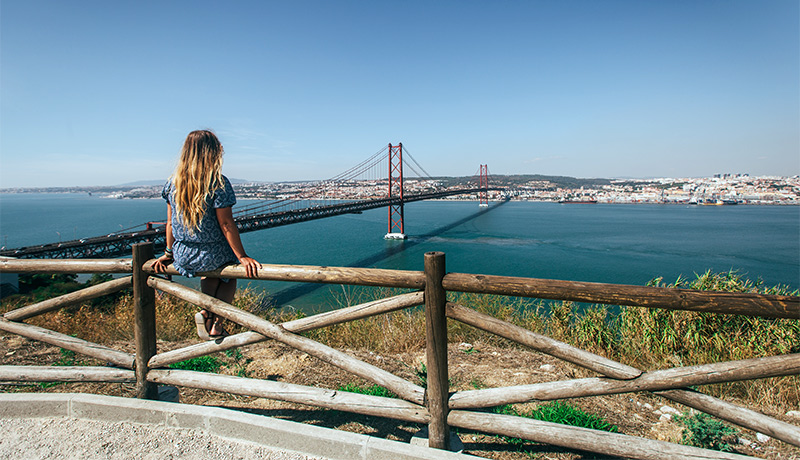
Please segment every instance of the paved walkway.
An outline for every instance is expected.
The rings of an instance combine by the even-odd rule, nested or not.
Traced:
[[[14,393],[0,395],[0,451],[0,458],[55,459],[70,459],[79,458],[88,460],[133,458],[150,459],[224,460],[231,459],[312,460],[435,460],[463,460],[475,457],[362,435],[219,408],[87,394],[53,393]]]

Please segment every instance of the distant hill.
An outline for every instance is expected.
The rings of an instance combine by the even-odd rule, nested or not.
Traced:
[[[599,178],[577,178],[566,176],[551,176],[534,174],[534,175],[523,174],[517,175],[507,175],[489,174],[489,183],[496,186],[519,185],[532,181],[541,182],[549,182],[552,187],[569,188],[577,188],[603,185],[607,185],[611,183],[611,179]],[[477,176],[464,176],[462,177],[434,177],[434,179],[440,180],[447,186],[461,185],[467,183],[474,183]]]

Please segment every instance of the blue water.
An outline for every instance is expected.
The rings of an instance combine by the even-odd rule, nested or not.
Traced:
[[[696,272],[735,270],[754,280],[760,278],[768,285],[783,284],[800,289],[800,208],[785,206],[719,206],[570,204],[513,202],[480,209],[475,202],[410,202],[405,210],[407,241],[385,241],[388,210],[379,209],[242,234],[247,253],[263,263],[373,267],[412,270],[423,270],[423,253],[437,250],[445,253],[447,271],[641,285],[658,276],[672,282],[679,276],[693,277]],[[164,220],[167,207],[162,200],[117,200],[78,194],[0,194],[0,244],[10,248],[106,234],[152,220]],[[309,309],[329,301],[331,290],[341,292],[341,287],[324,286],[312,292],[301,289],[286,290],[293,284],[256,281],[250,285],[276,295],[277,304]]]

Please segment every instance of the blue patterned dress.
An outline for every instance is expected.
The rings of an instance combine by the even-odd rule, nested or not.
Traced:
[[[205,212],[198,228],[193,233],[189,232],[175,206],[174,193],[174,188],[171,181],[167,181],[162,192],[162,196],[171,207],[172,215],[172,232],[174,237],[173,252],[173,264],[177,271],[183,275],[190,277],[195,276],[199,272],[213,271],[225,265],[238,262],[237,258],[234,253],[221,230],[216,214],[216,208],[232,207],[236,202],[235,194],[228,179],[223,175],[223,186],[216,189],[206,201]]]

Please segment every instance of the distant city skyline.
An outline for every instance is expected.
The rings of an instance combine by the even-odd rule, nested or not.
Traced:
[[[470,176],[484,163],[492,174],[535,174],[589,178],[709,177],[725,173],[791,177],[800,173],[800,9],[797,0],[711,2],[566,1],[486,2],[244,1],[225,4],[210,1],[78,2],[4,0],[0,12],[0,188],[31,187],[107,186],[146,180],[164,180],[172,171],[183,139],[192,129],[213,128],[226,148],[224,174],[245,180],[271,182],[327,179],[365,159],[389,143],[402,142],[432,176]]]

